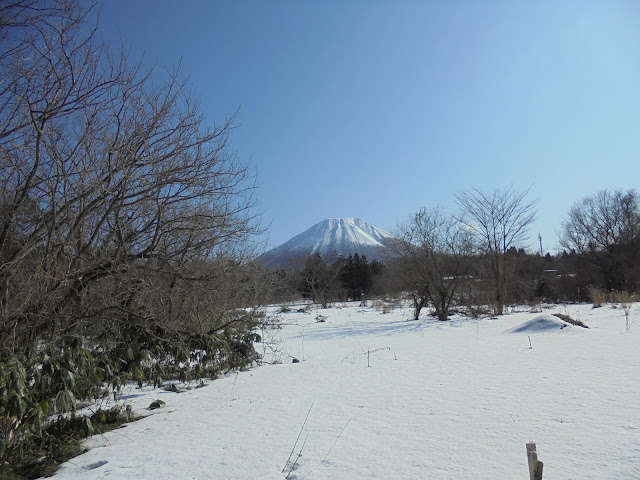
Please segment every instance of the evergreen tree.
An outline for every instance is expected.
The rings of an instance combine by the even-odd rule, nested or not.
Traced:
[[[365,256],[360,257],[357,253],[349,256],[347,259],[342,258],[342,265],[340,276],[343,288],[347,293],[348,298],[354,300],[358,300],[370,293],[373,283],[374,271]],[[378,263],[376,267],[379,272],[381,270]]]

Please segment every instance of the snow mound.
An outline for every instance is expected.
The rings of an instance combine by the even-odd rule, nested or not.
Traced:
[[[541,315],[523,323],[510,331],[513,333],[539,333],[565,329],[571,325],[551,315]]]

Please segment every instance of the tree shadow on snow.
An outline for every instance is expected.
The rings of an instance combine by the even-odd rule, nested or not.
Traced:
[[[335,324],[319,324],[317,329],[310,325],[304,328],[304,339],[315,340],[330,340],[344,338],[363,336],[390,336],[408,333],[414,334],[433,329],[442,329],[461,326],[459,321],[451,321],[442,322],[435,319],[430,319],[426,320],[400,320],[380,322],[381,321],[364,321],[360,320],[349,323]]]

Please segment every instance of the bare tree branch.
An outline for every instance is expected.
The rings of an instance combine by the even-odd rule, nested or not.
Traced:
[[[487,192],[477,189],[457,195],[456,200],[462,212],[460,219],[477,238],[484,252],[489,259],[493,279],[497,314],[502,315],[506,300],[508,281],[508,271],[505,255],[508,250],[524,242],[527,238],[527,229],[533,222],[535,218],[537,201],[526,201],[530,188],[519,192],[510,187],[502,189],[497,189]]]
[[[603,190],[594,195],[585,197],[573,205],[563,222],[559,236],[561,245],[568,250],[574,250],[583,255],[600,270],[606,290],[622,290],[633,291],[640,280],[637,266],[640,259],[640,207],[637,193],[633,190],[624,191],[618,190],[611,192]]]
[[[411,216],[410,220],[400,225],[395,233],[397,239],[392,247],[397,257],[392,263],[394,269],[402,279],[403,285],[411,291],[414,297],[415,317],[417,320],[421,310],[428,299],[434,308],[439,320],[447,320],[458,290],[468,275],[475,247],[472,236],[468,230],[453,217],[439,208],[429,210],[423,209]]]

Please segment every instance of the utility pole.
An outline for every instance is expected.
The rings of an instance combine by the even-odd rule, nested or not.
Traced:
[[[539,233],[538,237],[540,245],[540,256],[542,257],[544,256],[543,252],[542,241],[542,237],[540,233]]]

